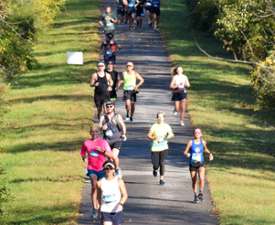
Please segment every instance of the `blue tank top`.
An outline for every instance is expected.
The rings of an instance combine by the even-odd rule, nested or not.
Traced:
[[[194,162],[198,162],[203,163],[204,161],[204,157],[203,155],[204,151],[204,147],[202,139],[200,139],[200,143],[196,144],[194,139],[193,141],[192,139],[192,142],[190,154],[190,163],[193,164]]]
[[[151,1],[153,6],[156,7],[158,7],[159,9],[160,5],[160,0],[153,0]]]

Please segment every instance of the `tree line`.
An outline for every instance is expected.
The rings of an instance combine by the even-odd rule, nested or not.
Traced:
[[[5,112],[6,107],[5,106],[4,95],[7,88],[5,84],[6,82],[10,82],[19,74],[27,71],[32,68],[36,62],[33,53],[33,46],[37,39],[38,34],[45,31],[49,25],[53,23],[55,17],[64,4],[65,0],[1,0],[0,3],[0,137],[1,135],[1,129],[3,122],[3,115]],[[8,192],[5,186],[2,178],[3,174],[3,170],[0,167],[0,213],[1,215],[3,203],[7,199]]]
[[[246,62],[252,66],[251,75],[251,84],[257,97],[258,101],[262,107],[275,108],[275,22],[275,0],[187,0],[188,7],[190,8],[192,21],[192,26],[199,30],[211,33],[216,38],[222,42],[224,49],[232,54],[235,61],[239,61]]]

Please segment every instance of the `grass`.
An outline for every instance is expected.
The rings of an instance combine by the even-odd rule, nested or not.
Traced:
[[[253,93],[250,87],[249,67],[242,65],[213,60],[205,56],[195,47],[194,35],[202,47],[213,55],[229,57],[223,50],[217,41],[205,34],[191,31],[188,10],[183,0],[176,0],[172,1],[163,1],[162,6],[162,16],[161,27],[162,33],[165,38],[172,61],[182,65],[191,82],[191,86],[189,98],[189,110],[194,126],[203,128],[204,138],[209,142],[209,146],[215,155],[215,159],[208,168],[208,178],[216,209],[219,215],[220,225],[269,225],[274,224],[275,218],[275,153],[274,149],[275,143],[275,121],[274,112],[262,111],[257,107]]]
[[[5,172],[5,179],[10,195],[9,201],[5,205],[5,214],[0,217],[0,224],[76,224],[75,220],[80,201],[81,184],[84,165],[80,162],[79,149],[82,142],[88,135],[88,129],[92,115],[92,106],[88,81],[98,56],[98,48],[99,40],[96,23],[99,11],[99,1],[79,0],[67,0],[65,5],[52,27],[40,36],[34,50],[39,66],[33,70],[18,77],[12,84],[7,96],[9,110],[5,117],[4,131],[0,140],[0,149],[1,165]],[[66,53],[70,50],[84,51],[85,65],[81,66],[66,65]]]

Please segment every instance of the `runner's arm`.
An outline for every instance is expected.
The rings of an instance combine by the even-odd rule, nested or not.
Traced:
[[[83,161],[85,161],[86,157],[86,149],[87,151],[85,144],[83,144],[81,148],[80,154]]]
[[[126,137],[126,132],[127,132],[125,124],[123,119],[121,115],[118,114],[117,116],[120,127],[122,131],[122,135],[125,135]]]
[[[119,181],[119,186],[121,194],[121,198],[119,204],[123,206],[127,200],[128,199],[128,195],[126,187],[124,182],[121,178]]]
[[[93,87],[97,86],[97,74],[95,73],[93,74],[92,75],[90,79],[90,86]]]
[[[136,72],[136,79],[139,81],[135,88],[137,90],[138,90],[140,86],[144,83],[144,79],[140,74]]]
[[[209,159],[211,162],[214,158],[213,155],[210,151],[207,146],[207,144],[203,139],[204,150],[208,155],[209,153]]]
[[[190,88],[190,83],[188,77],[186,75],[186,78],[185,87]]]
[[[109,87],[112,87],[113,85],[113,81],[110,74],[108,73],[106,73],[108,84]]]
[[[123,73],[122,73],[118,82],[117,88],[119,89],[120,87],[124,82],[123,77]]]
[[[169,87],[170,85],[170,89],[174,89],[177,88],[175,81],[175,77],[173,77],[171,81]]]
[[[192,144],[192,143],[191,139],[186,146],[186,147],[183,153],[187,158]]]
[[[166,137],[167,140],[173,138],[174,136],[174,134],[171,127],[168,125],[168,131]]]
[[[150,130],[147,135],[148,139],[152,141],[156,140],[157,138],[154,134],[154,132],[153,125],[150,129]]]

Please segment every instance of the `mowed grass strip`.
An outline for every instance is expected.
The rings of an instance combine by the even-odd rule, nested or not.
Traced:
[[[162,1],[161,31],[165,38],[172,61],[182,65],[191,82],[191,88],[189,94],[189,110],[194,125],[203,129],[204,137],[209,143],[210,150],[214,152],[215,160],[208,166],[208,177],[212,194],[220,220],[220,225],[267,225],[275,224],[275,139],[275,122],[274,112],[263,111],[257,110],[253,93],[250,87],[249,67],[242,65],[213,60],[206,57],[196,48],[191,29],[189,25],[190,15],[184,0]],[[213,55],[228,57],[214,39],[200,33],[195,33],[196,37],[201,46]]]
[[[75,224],[75,218],[77,214],[80,201],[84,168],[79,156],[79,149],[84,139],[88,137],[88,130],[92,116],[92,103],[90,95],[91,91],[88,84],[89,78],[98,57],[99,37],[97,31],[97,20],[99,13],[99,1],[81,0],[67,0],[65,5],[52,27],[46,32],[40,35],[38,43],[35,47],[35,56],[41,66],[17,78],[8,94],[9,110],[5,117],[4,136],[0,138],[1,164],[5,171],[5,177],[11,197],[5,206],[5,214],[0,217],[0,224]],[[85,65],[80,66],[66,65],[66,51],[84,51]]]

